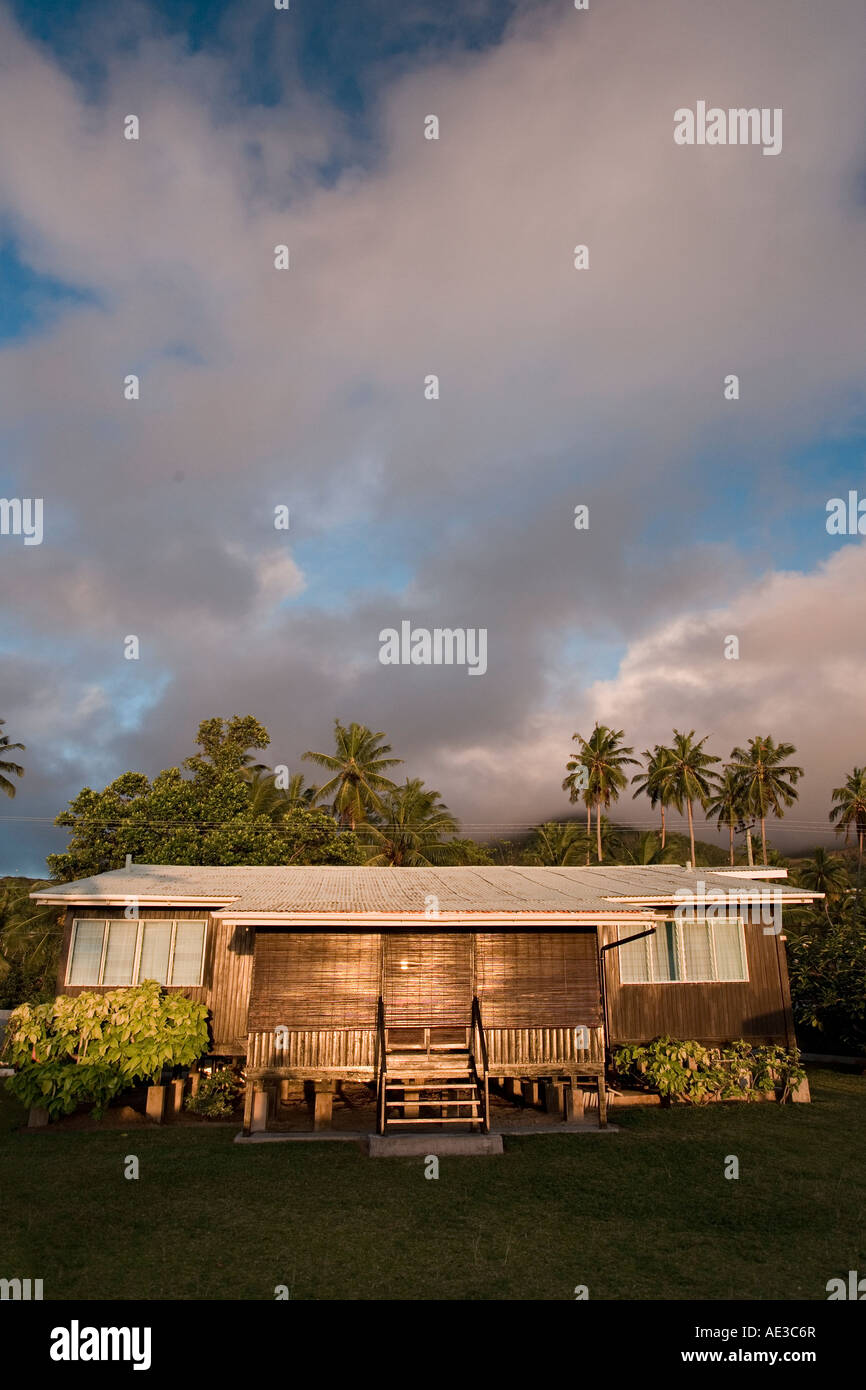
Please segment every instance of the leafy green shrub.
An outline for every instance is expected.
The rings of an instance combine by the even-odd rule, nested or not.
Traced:
[[[11,1009],[24,1002],[46,1002],[54,997],[59,949],[63,931],[64,914],[55,907],[36,907],[29,897],[30,890],[42,886],[38,880],[10,876],[0,878],[0,1008]]]
[[[8,1022],[2,1053],[3,1060],[17,1069],[6,1085],[23,1105],[44,1107],[52,1117],[71,1113],[79,1104],[92,1100],[97,1118],[120,1091],[138,1081],[158,1082],[165,1068],[188,1066],[205,1052],[208,1046],[207,1009],[178,993],[165,993],[157,982],[147,981],[135,987],[100,993],[88,991],[77,996],[60,996],[49,1004],[24,1004],[15,1009]]]
[[[243,1090],[243,1083],[239,1075],[230,1067],[225,1067],[201,1078],[197,1094],[188,1096],[185,1103],[188,1111],[206,1118],[214,1119],[228,1117],[234,1112]]]
[[[54,997],[56,990],[56,962],[46,968],[34,963],[13,961],[0,980],[0,1009],[13,1009],[23,1002],[47,1002]]]
[[[698,1104],[780,1090],[783,1101],[806,1075],[796,1052],[775,1045],[755,1046],[739,1040],[721,1047],[706,1047],[697,1042],[661,1037],[645,1045],[622,1046],[615,1050],[613,1059],[617,1073],[627,1082],[638,1089],[657,1092],[664,1100]]]
[[[849,1048],[858,1054],[866,1052],[866,917],[861,910],[844,913],[834,909],[832,919],[810,914],[804,931],[791,930],[788,935],[787,948],[793,1011],[797,1026],[818,1029],[838,1050]]]

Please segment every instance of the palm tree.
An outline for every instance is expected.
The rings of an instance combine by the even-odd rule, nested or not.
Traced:
[[[30,889],[37,886],[26,880],[7,879],[0,890],[0,973],[5,975],[14,964],[25,965],[32,970],[48,969],[56,975],[56,955],[63,933],[63,914],[50,907],[34,908],[28,897]]]
[[[663,765],[662,782],[671,802],[679,809],[685,804],[688,812],[690,847],[690,864],[695,867],[695,853],[693,807],[695,800],[706,809],[718,779],[712,767],[720,761],[718,757],[703,752],[703,747],[709,735],[698,741],[694,742],[695,730],[687,734],[674,730],[674,742],[670,750],[671,758]]]
[[[659,805],[661,814],[661,849],[664,850],[666,842],[666,821],[665,816],[666,806],[671,803],[665,783],[665,770],[671,758],[671,750],[663,745],[655,745],[652,751],[645,749],[642,755],[647,761],[646,769],[632,777],[632,782],[637,788],[633,795],[633,800],[642,793],[648,795],[652,809]]]
[[[309,750],[302,756],[335,774],[318,790],[321,800],[333,796],[334,812],[342,825],[352,830],[367,819],[368,812],[382,812],[381,794],[395,790],[395,784],[384,774],[385,770],[399,764],[403,760],[384,756],[392,752],[390,744],[379,742],[385,738],[384,732],[373,732],[366,726],[353,722],[346,728],[336,719],[334,726],[336,753],[331,755]]]
[[[859,892],[866,827],[866,768],[854,767],[847,777],[844,785],[833,790],[832,800],[838,803],[830,812],[830,822],[839,821],[835,828],[839,833],[844,825],[845,831],[845,841],[847,845],[852,823],[855,827],[858,841],[858,860],[857,887]]]
[[[248,777],[244,777],[248,793],[250,810],[253,815],[265,817],[276,823],[282,819],[289,808],[286,791],[277,787],[274,774],[269,770],[256,770]]]
[[[743,817],[745,810],[742,787],[737,770],[730,765],[726,765],[714,791],[707,803],[708,819],[718,821],[718,831],[721,832],[722,826],[727,825],[729,832],[729,862],[732,867],[735,861],[734,846],[734,836],[735,826]]]
[[[803,769],[785,762],[796,752],[794,745],[787,743],[776,744],[771,736],[758,736],[749,740],[747,749],[737,747],[732,751],[731,762],[741,782],[745,808],[760,818],[763,862],[767,866],[766,818],[770,810],[780,820],[784,813],[782,808],[791,806],[798,798],[796,783],[803,774]]]
[[[405,784],[385,793],[381,799],[381,811],[363,825],[363,836],[373,843],[374,852],[367,861],[370,866],[427,866],[437,861],[437,852],[445,849],[445,837],[454,835],[459,827],[457,821],[442,802],[438,791],[425,788],[421,779],[407,779]]]
[[[589,825],[592,804],[596,809],[596,842],[598,862],[602,863],[603,857],[601,820],[603,806],[609,809],[611,802],[617,800],[620,792],[628,783],[627,775],[621,770],[628,765],[636,765],[637,760],[630,756],[634,748],[622,745],[623,731],[596,724],[588,741],[578,733],[572,736],[580,744],[580,753],[574,760],[576,778],[578,766],[586,767],[589,781],[583,796],[587,804]],[[566,778],[564,786],[571,780]]]
[[[256,760],[254,755],[247,751],[238,755],[237,764],[240,777],[244,782],[252,782],[257,777],[264,774],[272,774],[272,769],[267,765]]]
[[[314,784],[306,785],[303,773],[295,773],[290,776],[288,785],[284,793],[287,802],[290,808],[313,808],[320,797],[320,788]]]
[[[829,921],[829,905],[844,897],[849,885],[848,875],[845,864],[838,856],[830,854],[823,848],[819,847],[813,851],[812,857],[801,866],[798,872],[799,883],[805,888],[825,894],[824,911]]]
[[[0,787],[9,798],[14,798],[17,789],[7,774],[11,774],[19,778],[24,775],[24,767],[6,758],[5,755],[12,750],[26,751],[25,746],[19,743],[11,743],[8,735],[2,734],[0,738]],[[0,725],[6,723],[5,719],[0,719]]]
[[[634,846],[627,844],[623,846],[623,856],[628,863],[642,866],[646,866],[670,862],[674,853],[673,848],[665,849],[654,830],[642,833]]]
[[[523,863],[541,866],[573,866],[581,863],[588,852],[589,843],[586,831],[575,822],[549,822],[536,826],[523,857]]]
[[[585,837],[585,860],[587,867],[590,862],[591,828],[591,818],[593,798],[589,783],[589,765],[587,753],[584,751],[588,746],[577,732],[572,736],[574,741],[580,741],[583,750],[568,759],[566,764],[567,774],[562,784],[562,790],[569,790],[569,799],[574,804],[582,799],[585,805],[587,818]]]

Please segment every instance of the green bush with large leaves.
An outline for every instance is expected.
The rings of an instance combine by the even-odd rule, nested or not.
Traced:
[[[113,1098],[125,1088],[142,1081],[158,1082],[165,1069],[189,1066],[206,1052],[209,1042],[206,1007],[180,994],[165,992],[157,982],[147,981],[138,986],[100,993],[88,991],[77,996],[60,996],[51,1003],[19,1006],[10,1016],[1,1057],[16,1069],[6,1086],[24,1105],[44,1107],[52,1118],[72,1112],[79,1104],[92,1101],[95,1115],[100,1116]]]
[[[779,1092],[783,1101],[806,1075],[796,1053],[775,1045],[756,1046],[740,1040],[718,1047],[706,1047],[694,1040],[679,1040],[664,1036],[644,1045],[621,1046],[613,1053],[616,1072],[626,1081],[638,1089],[656,1092],[665,1100],[695,1104],[752,1096],[759,1093]]]
[[[850,1049],[859,1054],[866,1053],[866,911],[856,903],[832,908],[829,917],[818,913],[803,914],[803,921],[789,929],[787,944],[788,965],[794,1015],[798,1027],[812,1028],[824,1036],[831,1048]]]
[[[43,885],[40,881],[18,876],[0,877],[0,1008],[13,1008],[23,1002],[49,1001],[55,994],[57,961],[63,930],[63,913],[56,907],[38,907],[29,896],[31,891]]]

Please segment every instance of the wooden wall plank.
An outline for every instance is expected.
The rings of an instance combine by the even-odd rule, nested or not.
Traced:
[[[740,1038],[754,1042],[788,1041],[791,1036],[790,1001],[786,975],[780,975],[779,952],[783,947],[775,935],[764,935],[762,922],[746,920],[744,930],[749,980],[744,982],[621,984],[617,951],[604,952],[609,1038],[609,1045],[648,1041],[661,1035],[706,1042],[726,1042]],[[616,927],[603,927],[605,941],[616,941]]]

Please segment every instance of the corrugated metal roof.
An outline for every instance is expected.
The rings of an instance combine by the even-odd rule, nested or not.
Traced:
[[[132,897],[142,902],[190,900],[224,906],[231,904],[232,914],[272,912],[363,913],[424,913],[431,895],[439,912],[605,912],[634,909],[634,900],[670,902],[685,894],[705,892],[706,896],[781,893],[782,899],[814,896],[772,880],[743,877],[702,868],[692,870],[670,865],[569,868],[496,867],[386,868],[332,866],[173,866],[141,864],[36,891],[32,896],[53,901],[118,903]]]

